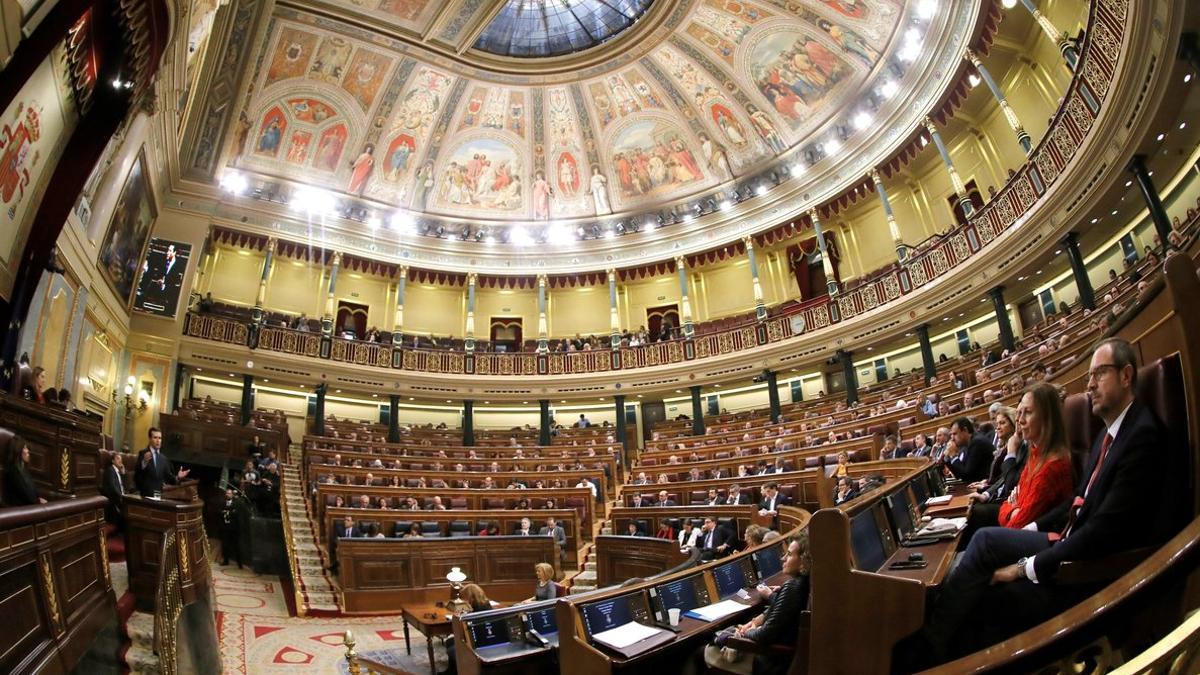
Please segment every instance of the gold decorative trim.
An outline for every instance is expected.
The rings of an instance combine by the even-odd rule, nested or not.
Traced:
[[[61,634],[63,631],[62,620],[60,612],[55,583],[48,553],[43,553],[40,559],[40,576],[47,599],[48,607],[51,615],[51,619],[55,627],[56,633]]]
[[[99,546],[101,557],[103,574],[107,588],[111,590],[112,586],[109,564],[109,557],[107,551],[107,539],[103,520],[100,520],[98,529],[99,533]]]
[[[191,579],[190,569],[188,537],[180,537],[176,548],[181,572],[181,577],[185,580]]]
[[[60,464],[60,480],[63,491],[69,490],[70,486],[70,452],[69,448],[64,446],[61,451]]]

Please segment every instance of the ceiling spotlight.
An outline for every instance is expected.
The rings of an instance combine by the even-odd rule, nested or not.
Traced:
[[[533,244],[533,240],[523,226],[515,226],[509,230],[509,242],[518,246],[527,246]]]
[[[1184,76],[1184,84],[1189,83],[1192,79],[1192,75],[1193,74],[1189,73]]]
[[[1017,3],[1017,0],[1001,0],[1001,5],[1006,9],[1010,9],[1014,8]]]
[[[248,182],[244,175],[239,172],[230,170],[223,173],[219,182],[220,187],[227,192],[236,196],[244,193],[248,185]]]
[[[890,80],[885,81],[880,88],[879,93],[881,97],[886,99],[890,98],[896,94],[898,90],[898,85],[894,80]]]
[[[682,217],[683,223],[690,223],[694,219],[694,215],[690,212],[685,212]]]
[[[792,177],[798,177],[804,173],[805,169],[803,163],[797,162],[790,166],[789,171]]]
[[[412,214],[406,211],[397,211],[389,218],[389,224],[392,229],[403,234],[409,234],[413,231],[415,222]]]
[[[862,111],[855,115],[852,121],[856,129],[860,131],[867,129],[873,122],[873,118],[869,113]]]
[[[837,139],[832,139],[823,144],[823,150],[827,156],[837,154],[841,149],[841,144]]]
[[[977,87],[981,82],[980,77],[973,73],[968,76],[968,81],[969,85],[973,88]]]
[[[755,193],[760,196],[765,195],[768,191],[768,187],[764,184],[759,184],[755,189]]]
[[[728,199],[724,199],[720,204],[720,210],[729,210],[734,205]]]
[[[900,60],[907,63],[913,62],[919,54],[920,50],[920,46],[919,42],[914,42],[910,41],[903,45],[897,56]]]
[[[916,13],[919,18],[927,20],[933,16],[937,9],[937,4],[936,0],[921,0],[917,3]]]
[[[302,212],[312,215],[328,215],[334,212],[336,205],[333,195],[327,191],[306,186],[299,186],[293,191],[290,205],[293,210]]]
[[[1165,139],[1165,133],[1161,133],[1157,135],[1156,140],[1160,142]]]
[[[491,245],[491,244],[495,244],[496,241],[494,236],[490,234],[488,234],[485,239],[485,243]]]
[[[381,225],[381,220],[376,216],[372,216],[367,219],[365,223],[368,228],[373,231],[378,229]]]
[[[614,229],[606,229],[604,232],[604,237],[609,240],[614,239],[617,233]]]
[[[546,236],[548,243],[558,246],[563,246],[571,244],[574,239],[571,231],[565,226],[558,223],[550,225],[547,229]]]

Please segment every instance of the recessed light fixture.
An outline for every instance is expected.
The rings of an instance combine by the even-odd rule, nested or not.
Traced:
[[[1119,213],[1118,212],[1117,210],[1113,210],[1111,213],[1111,215],[1115,216]]]
[[[1185,129],[1187,125],[1187,123],[1185,122],[1181,122],[1178,128],[1181,130]]]
[[[1063,252],[1062,251],[1061,249],[1057,249],[1055,252],[1055,255],[1059,255]]]
[[[1160,133],[1156,138],[1157,141],[1163,141],[1165,137],[1165,133]]]
[[[1098,217],[1093,217],[1090,222],[1093,224],[1095,224],[1097,223],[1099,219]]]
[[[1192,79],[1192,75],[1193,74],[1189,73],[1184,75],[1184,82],[1189,84]]]

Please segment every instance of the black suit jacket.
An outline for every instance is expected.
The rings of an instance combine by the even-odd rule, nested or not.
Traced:
[[[709,559],[723,557],[733,552],[734,538],[734,534],[724,527],[716,526],[711,533],[712,535],[711,546],[708,537],[709,533],[702,532],[698,540],[698,544],[701,548],[701,555],[703,559]],[[724,550],[718,550],[721,545],[728,545]]]
[[[108,498],[109,502],[115,506],[119,506],[125,492],[123,480],[117,474],[114,470],[114,465],[110,464],[103,469],[103,477],[100,488],[101,494]]]
[[[1186,510],[1178,482],[1171,479],[1185,474],[1172,465],[1183,453],[1173,448],[1166,449],[1168,434],[1152,411],[1135,401],[1128,410],[1095,482],[1077,514],[1069,535],[1035,556],[1035,568],[1039,582],[1051,581],[1063,561],[1093,559],[1136,548],[1158,544],[1174,534],[1182,522],[1180,515]],[[1038,521],[1039,530],[1060,531],[1065,525],[1071,504],[1064,504]],[[1082,497],[1099,456],[1104,433],[1097,437],[1076,490],[1076,497]]]
[[[773,593],[767,603],[762,624],[747,631],[745,638],[764,645],[793,645],[797,638],[801,613],[808,606],[809,580],[808,575],[798,575],[787,580]]]
[[[364,535],[356,523],[348,530],[345,527],[345,523],[336,523],[335,528],[336,538],[353,537],[361,537]]]
[[[157,459],[152,463],[143,465],[151,451],[148,447],[139,452],[135,476],[135,484],[140,495],[144,497],[152,496],[156,492],[161,492],[164,484],[178,484],[177,471],[167,456],[160,450],[157,454]]]
[[[1001,463],[998,477],[983,490],[990,496],[989,503],[997,504],[1008,498],[1019,482],[1020,476],[1028,458],[1028,442],[1022,442],[1019,447],[1016,456],[1011,458],[1006,456]]]
[[[790,505],[790,501],[787,496],[781,493],[776,495],[774,509],[771,509],[769,505],[769,499],[765,498],[759,502],[759,508],[773,510],[777,511],[779,506]]]
[[[730,503],[728,495],[724,503],[729,504],[746,505],[751,503],[750,495],[744,492],[739,492],[736,501]]]
[[[955,477],[965,482],[972,482],[987,479],[994,453],[994,448],[983,435],[973,435],[966,449],[946,465]]]

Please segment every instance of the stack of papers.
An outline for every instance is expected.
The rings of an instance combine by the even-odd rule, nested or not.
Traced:
[[[735,613],[747,608],[747,605],[743,604],[731,599],[698,608],[685,613],[686,616],[708,622],[716,621],[724,617]]]
[[[964,517],[956,518],[934,518],[914,534],[913,537],[933,536],[955,534],[965,528],[967,519]]]
[[[621,650],[645,639],[664,633],[664,630],[632,621],[621,626],[592,635],[595,641],[611,648]]]
[[[931,497],[925,501],[926,506],[934,506],[949,503],[952,499],[952,495],[946,495],[942,496]]]

